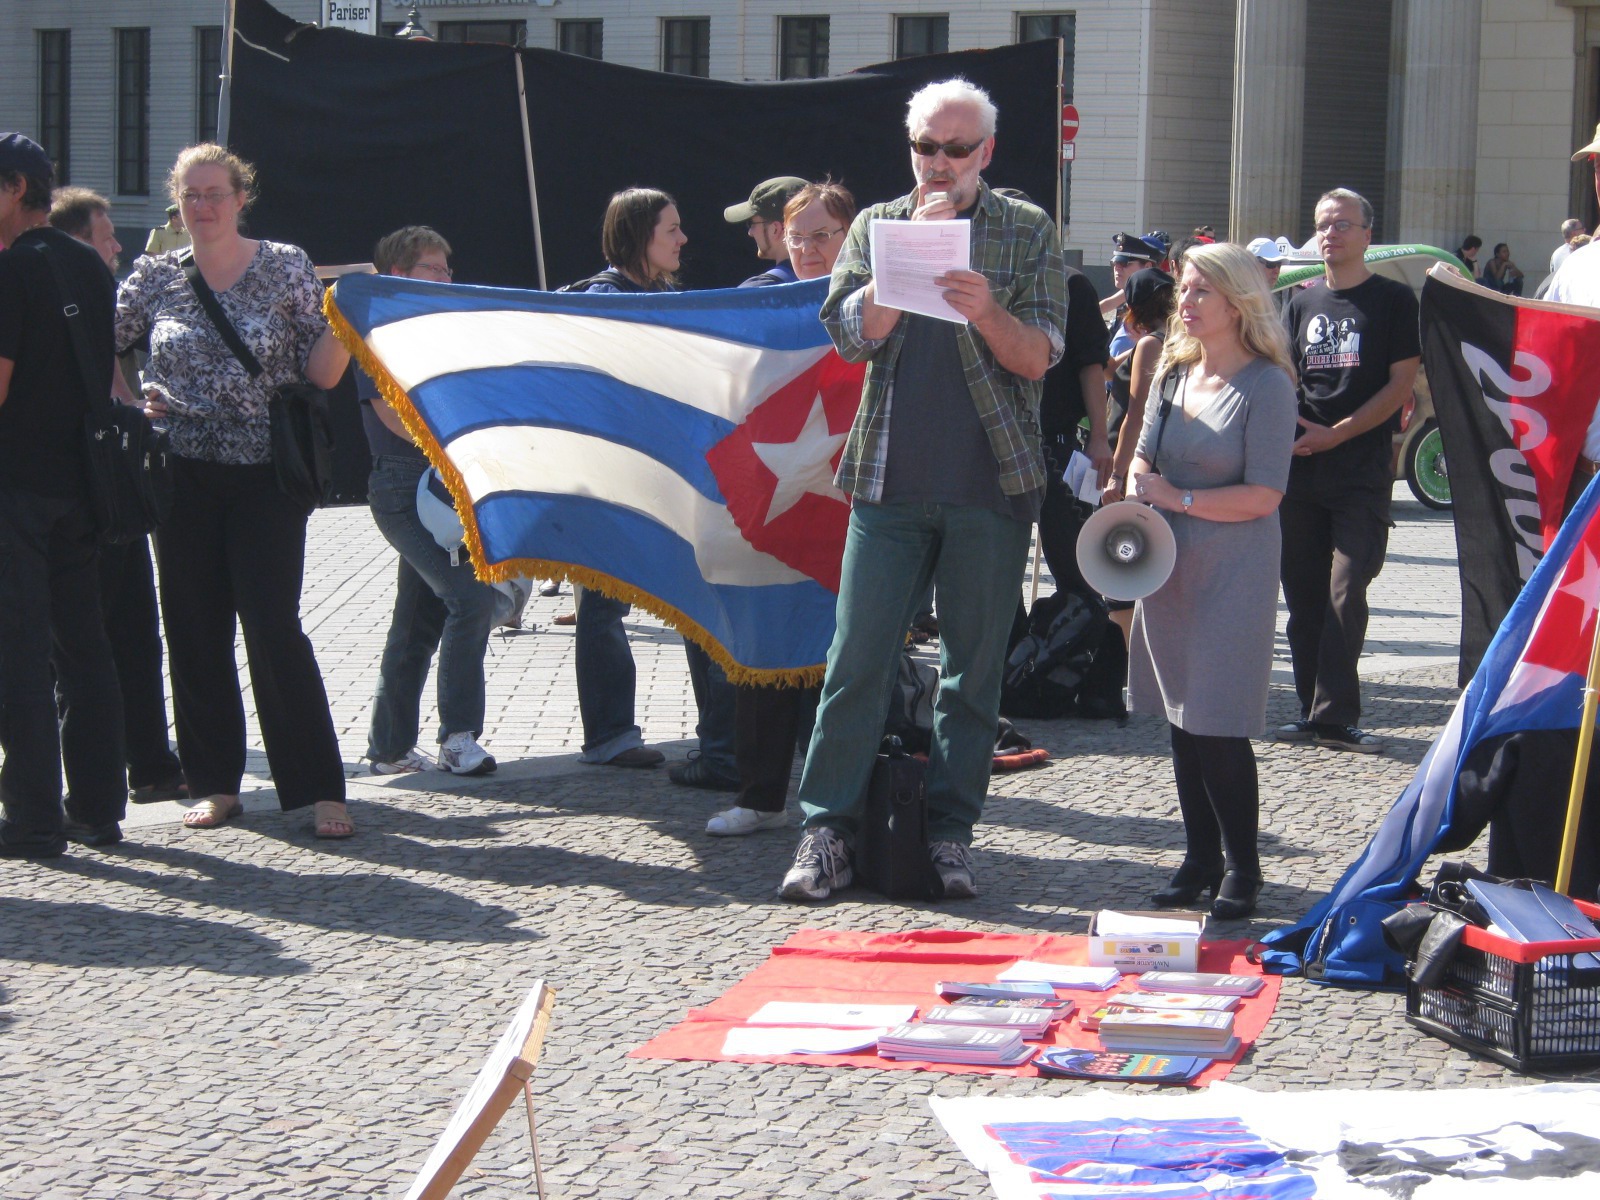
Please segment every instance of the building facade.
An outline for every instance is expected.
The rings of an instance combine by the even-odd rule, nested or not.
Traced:
[[[755,81],[834,74],[905,55],[978,48],[1049,35],[1064,39],[1069,92],[1082,121],[1067,177],[1066,244],[1090,266],[1107,262],[1113,233],[1160,228],[1177,237],[1202,223],[1242,239],[1263,234],[1307,238],[1315,196],[1330,186],[1352,186],[1378,207],[1378,239],[1454,246],[1469,233],[1508,244],[1535,278],[1564,217],[1598,221],[1588,173],[1566,161],[1600,121],[1600,0],[961,0],[525,0],[380,2],[382,32],[393,36],[414,9],[429,34],[442,40],[496,41],[558,49],[641,68]],[[30,132],[58,159],[65,180],[107,193],[126,232],[163,219],[165,170],[183,146],[216,133],[226,0],[121,0],[109,11],[103,0],[0,0],[0,127]],[[319,21],[325,0],[276,0],[276,7],[297,20]]]

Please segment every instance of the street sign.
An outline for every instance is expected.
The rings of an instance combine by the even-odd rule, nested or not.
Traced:
[[[1075,143],[1068,142],[1063,144],[1062,149],[1062,162],[1070,162],[1075,160]]]
[[[322,0],[322,28],[339,28],[375,36],[379,33],[378,16],[378,0]]]
[[[1073,104],[1064,104],[1062,110],[1062,142],[1071,143],[1077,135],[1079,126],[1079,112]]]

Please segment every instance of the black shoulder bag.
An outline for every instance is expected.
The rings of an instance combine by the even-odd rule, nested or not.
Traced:
[[[333,430],[326,392],[305,381],[277,386],[272,390],[269,401],[271,455],[279,488],[306,511],[326,505],[333,491]],[[260,377],[264,369],[234,329],[191,255],[185,259],[183,270],[203,308],[228,347],[252,378]]]
[[[79,305],[72,301],[72,291],[59,262],[44,241],[30,238],[26,243],[41,253],[50,270],[88,398],[89,412],[85,419],[85,454],[93,520],[100,540],[112,544],[130,543],[152,532],[171,511],[173,490],[167,435],[154,429],[141,410],[115,401],[104,390],[92,365],[94,357]]]

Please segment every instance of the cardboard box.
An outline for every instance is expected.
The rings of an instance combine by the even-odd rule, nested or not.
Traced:
[[[1179,935],[1132,938],[1106,938],[1098,933],[1098,912],[1090,920],[1088,958],[1090,965],[1115,967],[1126,974],[1155,970],[1197,971],[1198,967],[1198,951],[1205,929],[1206,917],[1203,913],[1178,911],[1116,910],[1130,915],[1156,918],[1191,924],[1194,932]]]

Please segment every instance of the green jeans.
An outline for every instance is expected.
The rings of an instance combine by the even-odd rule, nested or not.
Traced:
[[[927,780],[931,839],[970,843],[984,804],[991,767],[1006,646],[1026,561],[1031,526],[978,507],[917,503],[880,505],[857,502],[852,509],[843,559],[836,629],[799,792],[806,827],[828,826],[853,839],[884,725],[888,700],[908,626],[930,579],[936,588],[941,656],[941,681],[934,707],[934,725]]]

